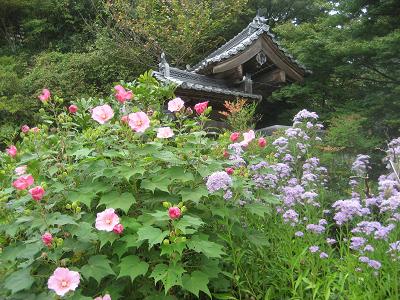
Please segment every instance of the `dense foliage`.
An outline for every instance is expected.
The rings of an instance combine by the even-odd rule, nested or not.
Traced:
[[[196,62],[237,33],[253,18],[259,8],[285,46],[304,64],[314,72],[303,84],[287,86],[268,99],[286,103],[279,112],[270,116],[270,123],[289,124],[291,116],[297,111],[305,107],[319,112],[324,123],[328,125],[338,119],[345,120],[342,128],[336,126],[335,132],[343,132],[356,119],[361,138],[351,144],[342,145],[343,138],[334,136],[330,141],[340,140],[339,144],[332,143],[332,147],[352,148],[356,145],[371,145],[372,149],[383,144],[399,133],[399,69],[398,50],[400,45],[399,2],[395,0],[374,1],[362,0],[337,0],[333,1],[303,0],[189,1],[158,1],[148,0],[140,1],[120,0],[114,1],[82,0],[0,0],[0,141],[1,147],[17,138],[17,132],[20,126],[37,122],[36,115],[29,113],[37,110],[37,95],[43,87],[47,87],[69,102],[83,96],[106,96],[109,92],[109,86],[116,77],[129,82],[139,74],[151,68],[156,68],[161,51],[165,51],[171,64],[180,67]],[[366,151],[361,148],[354,151]]]
[[[224,133],[215,138],[209,138],[203,128],[212,109],[207,101],[188,108],[180,98],[173,98],[173,88],[162,86],[147,73],[133,82],[116,85],[113,94],[103,98],[84,98],[68,103],[51,90],[44,89],[40,95],[40,122],[31,128],[27,124],[21,128],[20,141],[0,154],[1,243],[0,296],[6,299],[54,299],[55,295],[71,299],[191,299],[212,297],[216,299],[270,299],[285,298],[308,299],[395,299],[399,297],[399,232],[400,184],[399,171],[400,139],[393,140],[388,146],[384,163],[388,168],[375,184],[370,178],[369,155],[358,155],[351,168],[348,188],[332,191],[329,170],[322,165],[318,157],[323,146],[319,134],[322,127],[315,112],[302,110],[294,116],[292,127],[271,138],[257,137],[254,131]]]

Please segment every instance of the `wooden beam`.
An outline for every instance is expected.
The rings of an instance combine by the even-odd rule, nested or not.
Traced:
[[[256,81],[261,82],[273,82],[282,83],[286,82],[286,73],[282,70],[280,69],[276,69],[269,72],[256,77]]]
[[[231,58],[221,63],[214,66],[212,71],[214,74],[223,72],[236,68],[249,60],[259,53],[261,49],[261,42],[262,41],[258,40],[246,50]]]

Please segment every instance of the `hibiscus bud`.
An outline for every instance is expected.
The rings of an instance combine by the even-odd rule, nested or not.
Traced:
[[[47,232],[43,234],[42,237],[41,237],[44,244],[49,247],[51,246],[53,239],[53,237],[51,233]]]
[[[81,211],[81,206],[80,208],[79,206],[75,209],[76,213],[80,213]]]
[[[47,252],[42,252],[40,257],[43,259],[46,259],[48,256]]]
[[[66,206],[66,210],[67,208],[68,210],[72,208],[70,204],[66,204],[65,208]]]
[[[231,143],[232,142],[236,142],[240,136],[240,133],[238,132],[233,132],[230,136]]]
[[[169,239],[164,239],[163,242],[164,245],[169,245],[170,243]]]
[[[181,211],[182,214],[187,211],[187,207],[186,206],[182,206]]]
[[[124,124],[128,124],[128,122],[129,120],[127,115],[125,115],[121,117],[121,122]]]
[[[170,208],[171,207],[171,203],[166,201],[165,200],[162,204],[164,208]]]
[[[193,110],[189,107],[186,109],[186,113],[189,115],[193,114]]]
[[[181,215],[181,211],[179,207],[173,206],[175,207],[170,207],[168,213],[169,213],[169,217],[172,219],[176,219],[180,217]]]
[[[177,206],[179,208],[183,208],[181,207],[185,204],[183,202],[179,202]]]
[[[75,105],[70,105],[68,108],[69,113],[74,114],[78,111],[78,107]]]
[[[225,149],[223,152],[223,154],[224,158],[228,158],[229,156],[229,152]]]
[[[226,168],[225,170],[228,175],[232,175],[234,173],[234,169],[230,167]]]
[[[30,129],[28,125],[24,124],[26,125],[21,126],[21,131],[24,133],[28,133]]]
[[[181,237],[181,241],[184,242],[186,241],[186,237]]]
[[[259,137],[258,143],[259,147],[264,148],[266,146],[267,142],[265,139],[266,138],[261,137],[260,139]]]
[[[59,248],[60,245],[61,247],[63,243],[63,239],[61,238],[57,238],[56,240],[56,244]]]
[[[123,225],[122,224],[118,224],[114,226],[113,231],[115,233],[119,235],[122,234],[122,233],[124,229]]]
[[[74,208],[74,211],[77,207],[78,206],[77,201],[74,201],[71,206],[73,210]]]

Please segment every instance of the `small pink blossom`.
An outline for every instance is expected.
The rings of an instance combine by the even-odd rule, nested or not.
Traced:
[[[53,237],[51,233],[47,232],[46,232],[41,236],[43,237],[41,237],[44,244],[49,247],[51,246],[53,239]]]
[[[234,169],[230,167],[226,168],[225,170],[228,175],[232,175],[234,173]]]
[[[34,200],[36,201],[40,201],[43,197],[45,193],[45,191],[42,186],[37,186],[29,190],[29,192]]]
[[[25,133],[29,132],[30,129],[28,125],[24,124],[26,125],[21,126],[21,130],[24,134]]]
[[[78,111],[78,107],[75,105],[70,105],[68,108],[69,113],[74,114]]]
[[[23,175],[21,176],[13,182],[13,186],[18,190],[24,190],[26,189],[34,183],[34,179],[33,179],[32,175],[28,174],[29,175]]]
[[[240,136],[240,133],[238,132],[233,132],[230,136],[231,143],[232,142],[236,142]]]
[[[266,138],[260,137],[258,141],[258,143],[259,147],[264,148],[266,146],[267,142],[265,139]]]
[[[133,113],[129,114],[129,125],[134,131],[139,132],[143,132],[148,128],[150,127],[150,120],[146,114],[146,113],[140,111],[140,112]]]
[[[31,132],[37,133],[41,130],[37,127],[33,127],[32,129],[31,127]]]
[[[67,268],[58,267],[54,272],[52,276],[48,280],[48,288],[55,291],[56,294],[60,296],[64,296],[67,292],[75,290],[78,286],[80,282],[80,274],[75,271],[71,271]]]
[[[16,147],[13,145],[10,146],[10,147],[6,149],[7,154],[11,157],[13,158],[17,155],[17,151],[18,152]]]
[[[177,112],[184,108],[184,101],[180,98],[179,97],[169,101],[168,104],[168,110],[171,112]]]
[[[194,108],[197,114],[201,115],[202,114],[203,114],[206,109],[207,109],[208,105],[209,102],[207,101],[199,103],[197,103],[194,107]]]
[[[111,232],[114,228],[119,222],[120,221],[118,216],[113,208],[109,208],[103,211],[104,212],[97,213],[97,216],[95,224],[96,229],[103,231]]]
[[[253,130],[250,130],[250,131],[243,133],[244,140],[246,143],[250,143],[255,137],[255,134]]]
[[[163,138],[161,139],[169,138],[173,136],[174,136],[174,134],[171,128],[169,127],[162,127],[157,130],[157,138]]]
[[[27,169],[27,165],[24,165],[20,166],[16,168],[15,169],[14,171],[16,175],[20,176],[25,174]]]
[[[179,207],[173,206],[175,207],[170,207],[168,213],[169,213],[169,217],[172,219],[176,219],[180,217],[181,215],[181,211]]]
[[[126,91],[121,85],[118,85],[113,88],[116,90],[115,96],[117,100],[121,103],[123,103],[128,100],[132,99],[133,95],[134,94],[130,91]]]
[[[125,115],[121,117],[121,122],[125,124],[128,124],[129,120],[129,119],[128,115]]]
[[[115,233],[119,235],[122,234],[122,233],[124,229],[123,225],[122,224],[118,224],[114,226],[113,231]]]
[[[38,96],[39,99],[43,102],[47,102],[48,100],[51,96],[51,94],[49,90],[47,89],[43,89],[41,95]]]
[[[94,300],[112,300],[110,295],[109,294],[105,294],[103,297],[101,296],[94,298]]]

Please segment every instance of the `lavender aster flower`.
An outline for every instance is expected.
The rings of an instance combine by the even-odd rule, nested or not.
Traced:
[[[298,232],[295,232],[295,236],[298,237],[303,237],[304,235],[304,233],[300,231],[296,231]]]
[[[323,259],[328,258],[329,257],[327,253],[323,252],[320,253],[320,258]]]
[[[381,267],[381,263],[379,261],[373,260],[369,260],[368,263],[369,266],[376,270],[380,269]]]
[[[318,252],[319,251],[319,247],[317,246],[310,246],[309,249],[310,252],[313,253]]]

